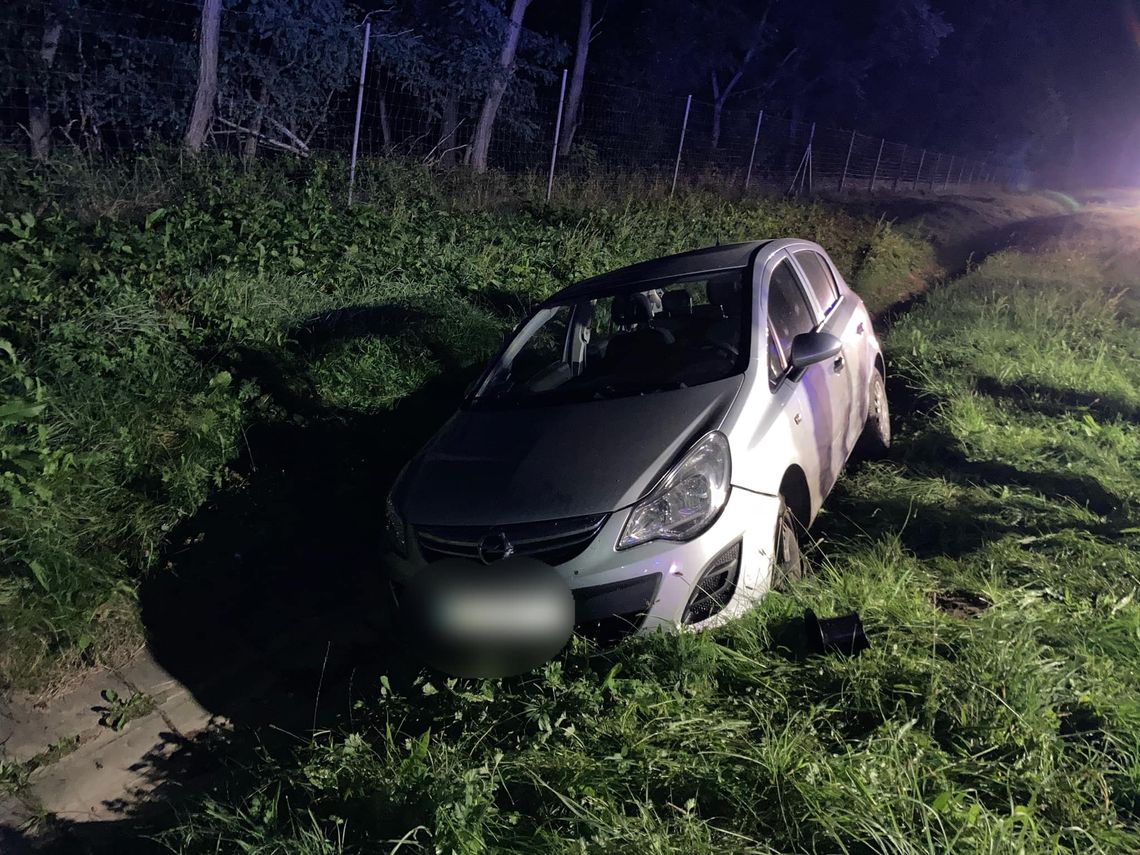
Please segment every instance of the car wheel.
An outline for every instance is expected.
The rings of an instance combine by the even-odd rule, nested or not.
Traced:
[[[781,495],[778,523],[776,529],[772,575],[772,589],[786,591],[789,586],[803,578],[805,565],[800,546],[799,532],[800,524],[791,508]]]
[[[891,445],[891,432],[889,408],[883,376],[876,370],[873,374],[869,392],[869,406],[867,419],[858,444],[860,456],[869,459],[884,457]]]

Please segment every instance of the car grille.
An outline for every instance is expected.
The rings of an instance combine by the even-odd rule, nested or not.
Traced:
[[[502,533],[512,545],[514,555],[532,557],[551,565],[561,564],[579,555],[587,548],[603,525],[608,515],[603,514],[532,523],[521,523],[490,527],[486,526],[416,526],[416,535],[420,550],[425,560],[431,563],[449,556],[481,561],[480,544],[486,536]]]

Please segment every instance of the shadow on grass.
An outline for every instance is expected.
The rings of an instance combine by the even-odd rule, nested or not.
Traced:
[[[975,388],[981,394],[1006,400],[1027,411],[1052,416],[1072,416],[1084,412],[1102,421],[1116,418],[1140,423],[1140,407],[1117,396],[1055,387],[1045,384],[1023,381],[1013,384],[988,376],[981,376],[975,382]]]
[[[139,606],[151,654],[215,719],[215,726],[189,739],[174,732],[133,771],[157,790],[142,813],[124,802],[105,806],[124,818],[119,822],[75,823],[55,819],[33,852],[164,852],[145,837],[171,820],[169,811],[184,795],[219,784],[237,785],[260,749],[299,744],[311,731],[352,719],[354,701],[376,696],[380,676],[386,676],[396,692],[406,688],[419,670],[386,621],[379,571],[385,497],[400,468],[455,410],[481,366],[471,364],[431,333],[432,315],[399,307],[384,306],[343,312],[310,321],[298,329],[292,353],[235,350],[229,368],[237,378],[254,380],[288,416],[254,424],[245,431],[244,453],[231,467],[245,485],[216,492],[196,514],[172,532],[159,567],[140,585]],[[414,326],[443,371],[389,410],[369,413],[338,410],[321,405],[306,370],[306,360],[340,338],[404,333]]]

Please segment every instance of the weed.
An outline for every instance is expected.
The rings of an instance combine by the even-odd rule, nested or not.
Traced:
[[[107,727],[117,732],[121,730],[131,721],[146,715],[154,708],[154,700],[141,691],[132,691],[130,695],[124,697],[119,695],[115,689],[108,688],[103,690],[100,694],[106,705],[97,709],[100,714],[100,725]]]

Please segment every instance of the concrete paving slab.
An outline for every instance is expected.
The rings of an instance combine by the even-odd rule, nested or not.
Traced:
[[[99,724],[100,714],[94,709],[105,704],[101,696],[102,690],[110,688],[122,694],[131,690],[114,672],[99,670],[86,675],[79,684],[65,695],[46,701],[24,694],[16,694],[10,700],[6,725],[7,737],[0,747],[0,753],[8,759],[17,762],[24,762],[41,753],[60,740],[78,736],[85,739],[104,730]]]
[[[162,781],[158,769],[182,745],[182,740],[169,730],[167,722],[156,712],[131,722],[124,730],[108,739],[89,743],[52,765],[34,772],[29,781],[29,793],[45,810],[66,821],[105,821],[120,818]]]

